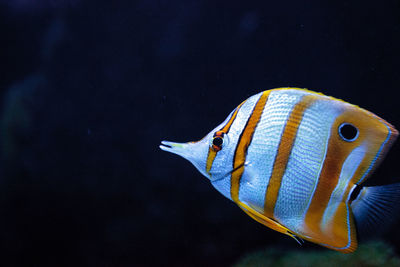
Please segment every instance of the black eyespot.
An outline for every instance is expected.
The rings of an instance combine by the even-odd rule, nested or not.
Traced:
[[[362,186],[356,185],[356,186],[353,190],[353,191],[350,196],[350,201],[353,201],[354,200],[359,196],[360,192],[363,188]]]
[[[348,123],[344,123],[340,125],[338,131],[340,136],[344,141],[351,142],[356,140],[357,138],[359,133],[357,128],[353,125]]]

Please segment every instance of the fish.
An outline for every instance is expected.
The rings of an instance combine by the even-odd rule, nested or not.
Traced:
[[[218,191],[238,205],[246,214],[256,221],[278,232],[288,235],[300,243],[306,240],[343,253],[350,253],[356,250],[358,243],[358,231],[362,228],[373,230],[382,222],[394,216],[394,211],[400,202],[400,183],[377,186],[362,186],[378,166],[398,136],[398,132],[395,127],[371,112],[342,100],[306,89],[286,87],[264,91],[249,97],[233,110],[225,120],[199,141],[182,143],[161,141],[160,149],[179,155],[192,163],[211,183]]]

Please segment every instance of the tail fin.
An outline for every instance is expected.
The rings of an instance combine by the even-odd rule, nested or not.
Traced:
[[[358,234],[362,237],[369,236],[372,234],[382,233],[384,229],[391,225],[397,219],[400,208],[400,183],[396,183],[382,186],[365,187],[361,190],[358,196],[351,204],[352,211],[355,219]]]

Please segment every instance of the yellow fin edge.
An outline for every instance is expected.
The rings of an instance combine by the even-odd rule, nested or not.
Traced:
[[[298,237],[291,231],[276,221],[267,217],[264,215],[254,210],[254,209],[243,203],[239,202],[238,205],[246,214],[256,221],[276,231],[284,234],[289,236],[294,239],[300,244],[301,244]]]

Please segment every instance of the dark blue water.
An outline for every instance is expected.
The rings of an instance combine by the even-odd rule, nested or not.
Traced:
[[[67,0],[63,1],[0,1],[0,85],[1,115],[0,240],[1,266],[91,266],[178,265],[231,265],[246,253],[269,245],[289,249],[299,247],[294,241],[253,221],[214,189],[209,182],[186,161],[158,149],[160,140],[187,141],[200,139],[227,116],[232,109],[249,96],[265,89],[285,86],[304,87],[343,99],[368,109],[400,128],[399,89],[400,49],[400,3],[396,1],[365,1],[358,3],[348,1],[304,3],[300,1],[244,3],[211,1],[112,1]],[[399,159],[400,145],[396,144],[370,181],[379,184],[400,181]],[[393,227],[382,237],[400,253],[400,229]],[[302,249],[319,249],[314,245],[306,243]]]

